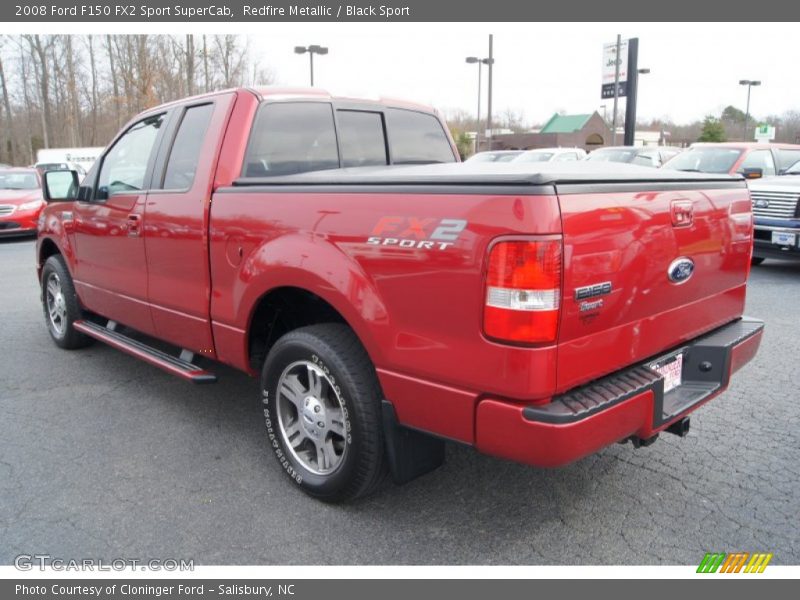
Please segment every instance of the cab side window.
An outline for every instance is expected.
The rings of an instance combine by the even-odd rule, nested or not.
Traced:
[[[771,151],[767,150],[756,150],[749,153],[739,168],[739,172],[744,172],[745,169],[749,169],[756,168],[761,169],[764,177],[776,175],[776,171],[774,162]]]
[[[246,154],[242,177],[263,177],[289,175],[306,172],[339,168],[339,159],[332,107],[330,103],[314,102],[265,103],[259,110],[254,123]]]
[[[153,151],[158,134],[165,121],[165,115],[161,114],[147,118],[133,125],[114,145],[104,157],[98,179],[96,199],[106,199],[118,193],[142,191],[145,187],[145,179],[149,162]]]
[[[179,128],[174,140],[167,165],[162,188],[168,190],[187,190],[192,187],[203,142],[214,108],[213,103],[190,107],[185,111]]]

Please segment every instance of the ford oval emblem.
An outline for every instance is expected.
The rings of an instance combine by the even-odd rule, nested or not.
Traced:
[[[675,260],[668,266],[668,277],[670,281],[676,284],[680,284],[684,283],[690,279],[694,271],[695,264],[691,259],[684,257]]]
[[[765,199],[758,199],[754,201],[754,206],[757,208],[768,208],[770,205],[769,201]]]

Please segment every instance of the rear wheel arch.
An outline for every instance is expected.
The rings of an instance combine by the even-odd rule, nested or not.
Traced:
[[[306,289],[292,286],[282,286],[270,290],[261,295],[251,311],[247,332],[247,344],[249,364],[253,371],[258,372],[275,342],[287,333],[306,326],[328,323],[339,323],[345,325],[352,330],[375,365],[374,345],[364,341],[369,336],[364,333],[365,326],[361,323],[354,323],[354,317],[347,318],[344,312],[327,299]]]

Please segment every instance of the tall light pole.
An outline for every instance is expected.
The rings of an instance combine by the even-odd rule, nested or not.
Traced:
[[[488,59],[488,87],[487,110],[487,126],[489,141],[489,150],[492,150],[492,122],[493,78],[493,66],[494,62],[493,45],[493,34],[489,34]]]
[[[481,58],[470,56],[465,59],[466,63],[471,64],[478,64],[478,89],[477,112],[477,121],[475,141],[475,152],[479,152],[480,126],[481,102],[482,72],[482,65],[490,63],[488,58]]]
[[[615,50],[615,70],[613,103],[612,124],[612,146],[616,146],[617,134],[617,117],[619,93],[619,87],[620,67],[621,61],[620,57],[621,47],[621,34],[617,35]]]
[[[324,55],[328,54],[328,49],[329,48],[317,45],[311,45],[307,46],[295,46],[294,51],[297,54],[301,54],[308,53],[310,60],[310,84],[312,88],[314,85],[314,65],[313,58],[314,54]]]
[[[747,141],[747,131],[749,116],[750,99],[751,87],[761,85],[761,81],[757,80],[748,80],[740,80],[738,84],[747,86],[747,98],[746,111],[744,123],[743,141]]]
[[[624,132],[624,145],[629,146],[635,145],[635,133],[639,74],[644,74],[649,73],[649,69],[639,69],[638,64],[638,38],[633,37],[627,41],[628,54],[626,90],[626,106]]]

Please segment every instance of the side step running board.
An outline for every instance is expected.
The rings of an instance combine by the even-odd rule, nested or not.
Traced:
[[[171,355],[101,325],[88,321],[81,320],[74,323],[74,328],[82,333],[105,343],[115,348],[162,369],[167,372],[194,383],[213,383],[217,380],[214,374],[202,369],[193,363]]]

